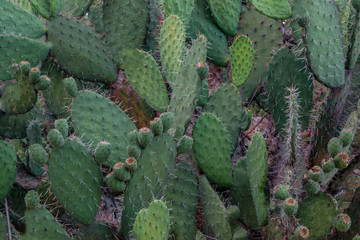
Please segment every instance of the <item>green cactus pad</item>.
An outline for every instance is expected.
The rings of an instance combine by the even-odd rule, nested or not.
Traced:
[[[203,113],[197,120],[193,131],[194,145],[194,150],[195,156],[201,168],[208,177],[211,180],[223,187],[230,187],[232,184],[232,175],[230,157],[230,144],[226,128],[216,116],[210,113]]]
[[[191,18],[191,14],[193,10],[195,0],[164,0],[163,3],[164,4],[165,16],[167,17],[173,14],[179,16],[181,20],[185,26],[188,26]]]
[[[169,210],[164,202],[160,200],[155,200],[151,203],[147,209],[141,209],[137,215],[134,224],[133,230],[133,234],[136,240],[142,240],[153,239],[164,240],[168,239],[169,230],[170,226],[170,217]]]
[[[176,144],[172,137],[169,134],[165,133],[160,136],[155,136],[150,145],[143,151],[140,159],[138,159],[138,166],[129,182],[127,190],[124,197],[124,206],[125,208],[122,213],[121,232],[124,237],[129,235],[129,233],[132,229],[133,223],[137,212],[143,208],[147,208],[149,203],[155,198],[161,198],[163,189],[167,183],[174,168],[176,153]]]
[[[111,153],[111,145],[110,143],[105,141],[102,141],[98,143],[96,148],[95,151],[95,159],[98,163],[102,163],[106,161],[109,157]]]
[[[117,76],[116,67],[111,57],[110,51],[104,43],[97,36],[93,29],[88,26],[83,22],[67,16],[61,16],[59,15],[49,21],[48,26],[48,41],[53,44],[52,51],[55,59],[62,69],[80,79],[85,79],[88,81],[94,81],[109,84],[115,82]]]
[[[351,221],[350,217],[346,214],[339,214],[334,221],[334,227],[335,227],[337,231],[341,232],[345,232],[349,229],[351,225]]]
[[[59,148],[63,147],[63,146],[65,142],[64,138],[60,131],[59,131],[56,129],[51,129],[48,134],[47,137],[48,140],[50,144],[54,147]]]
[[[213,21],[210,10],[208,7],[208,4],[206,0],[195,0],[195,6],[192,12],[191,20],[189,24],[189,28],[187,31],[192,38],[195,39],[197,38],[199,34],[204,34],[208,40],[209,48],[207,52],[207,58],[214,63],[219,66],[225,67],[228,63],[229,53],[226,36],[217,26]]]
[[[38,18],[32,14],[24,10],[20,7],[9,1],[5,0],[1,0],[0,15],[0,34],[14,34],[25,37],[34,38],[34,39],[39,38],[45,34],[46,28],[42,21]]]
[[[174,121],[172,127],[173,128],[178,131],[181,136],[184,131],[180,131],[185,129],[190,121],[196,105],[196,98],[200,95],[201,89],[201,81],[197,73],[197,64],[200,62],[205,62],[206,58],[206,53],[207,41],[204,35],[200,35],[193,43],[191,48],[187,51],[182,69],[181,74],[177,76],[177,81],[172,85],[173,89],[172,96],[168,110],[170,112],[174,112]]]
[[[120,67],[122,63],[122,51],[125,49],[141,49],[144,43],[147,33],[147,28],[150,19],[149,14],[149,0],[134,0],[130,1],[126,0],[105,0],[103,6],[103,18],[105,35],[107,40],[108,40],[118,65]]]
[[[21,62],[20,64],[16,64],[12,65],[12,68],[16,68],[14,74],[16,78],[15,82],[12,81],[6,82],[2,89],[2,96],[0,100],[0,109],[6,113],[15,114],[23,114],[31,110],[35,104],[37,99],[37,93],[34,82],[30,79],[29,75],[29,69],[21,70],[21,67],[27,65],[28,68],[31,65],[27,62]],[[30,70],[39,72],[39,69],[33,68]]]
[[[184,56],[185,40],[185,31],[184,26],[181,20],[177,15],[171,15],[166,18],[162,27],[160,36],[159,45],[162,67],[165,74],[166,79],[171,87],[176,80],[181,70],[182,65]]]
[[[9,1],[15,4],[25,10],[30,13],[34,13],[34,11],[33,7],[32,7],[30,2],[27,0],[11,0]]]
[[[71,78],[67,78],[63,79],[63,83],[64,89],[71,97],[75,97],[77,93],[77,91],[78,91],[76,82],[73,78],[69,77]]]
[[[93,2],[93,0],[64,0],[64,3],[60,13],[68,15],[75,17],[80,17],[84,15],[86,13]]]
[[[321,192],[317,194],[308,196],[304,199],[299,208],[298,214],[296,216],[300,224],[305,226],[309,229],[310,233],[309,240],[321,239],[330,233],[332,226],[333,219],[337,216],[337,211],[336,202],[334,198],[328,194]]]
[[[215,20],[218,26],[221,28],[224,33],[230,36],[234,36],[237,34],[239,21],[242,5],[241,1],[233,0],[209,0],[210,9],[213,17]]]
[[[31,144],[28,150],[31,161],[32,160],[39,164],[43,164],[47,163],[48,159],[48,155],[46,151],[45,150],[42,145],[38,144]]]
[[[202,203],[202,209],[205,226],[205,233],[209,234],[213,233],[216,239],[231,239],[231,228],[227,218],[226,210],[224,205],[217,194],[213,189],[207,179],[203,174],[199,179],[200,190]]]
[[[288,121],[289,115],[287,111],[289,104],[286,98],[289,94],[288,88],[296,88],[298,93],[299,104],[301,107],[301,113],[299,119],[302,129],[306,129],[308,127],[310,115],[310,111],[313,105],[313,83],[312,78],[309,78],[310,72],[303,61],[298,59],[287,47],[283,47],[276,52],[270,63],[269,68],[266,90],[267,88],[267,101],[264,105],[269,109],[272,109],[272,114],[277,128],[284,138],[287,134],[286,125]]]
[[[120,108],[108,99],[94,92],[88,91],[82,91],[77,93],[72,106],[72,117],[74,129],[78,136],[83,136],[83,142],[93,142],[94,149],[98,143],[105,140],[110,143],[112,147],[112,151],[108,160],[102,163],[107,166],[112,166],[121,160],[124,161],[128,156],[126,150],[128,144],[127,135],[128,133],[136,128],[134,124]]]
[[[156,117],[154,120],[150,121],[150,127],[152,131],[155,135],[161,135],[163,132],[163,124],[160,118]]]
[[[12,146],[7,142],[3,140],[0,140],[0,163],[2,167],[0,169],[0,177],[1,175],[0,181],[0,201],[2,201],[10,190],[12,186],[15,181],[16,173],[16,162],[17,158]]]
[[[360,188],[358,188],[354,196],[350,205],[346,211],[346,212],[349,216],[351,218],[352,222],[350,229],[347,232],[343,233],[339,233],[339,239],[351,240],[353,237],[355,240],[355,236],[360,234],[360,217],[359,219],[360,211]]]
[[[64,2],[64,0],[29,0],[31,4],[40,15],[45,18],[48,19],[55,16],[59,13],[63,6]]]
[[[255,52],[252,41],[247,37],[243,35],[237,37],[233,44],[231,48],[230,54],[231,70],[232,81],[236,86],[240,86],[246,81],[253,69],[255,58]]]
[[[209,100],[206,104],[204,108],[204,112],[208,112],[213,114],[217,116],[222,122],[226,128],[227,132],[229,136],[230,144],[230,149],[232,153],[238,144],[238,138],[241,129],[246,130],[249,128],[250,124],[247,110],[243,107],[240,93],[234,84],[224,84],[213,92]]]
[[[308,194],[317,194],[320,190],[320,185],[317,181],[316,183],[315,181],[310,179],[306,185],[305,184],[305,189]]]
[[[13,35],[0,34],[0,80],[8,80],[12,78],[12,75],[10,71],[10,66],[14,63],[18,63],[22,61],[28,61],[32,67],[37,64],[46,58],[50,49],[50,45],[42,41],[32,39],[24,37]]]
[[[69,129],[69,126],[66,119],[59,119],[57,120],[56,120],[54,124],[55,128],[56,129],[64,136],[62,137],[67,137]]]
[[[282,19],[287,19],[291,17],[291,7],[288,1],[289,0],[250,0],[251,4],[255,7],[256,10],[265,15],[272,18],[277,20]]]
[[[149,128],[143,127],[145,128],[141,128],[138,133],[138,140],[139,144],[142,148],[146,148],[150,143],[153,138],[153,134],[152,132]]]
[[[332,138],[328,143],[327,148],[329,153],[331,157],[334,157],[341,152],[343,147],[342,144],[342,143],[339,138]]]
[[[159,69],[156,62],[150,54],[140,50],[134,49],[124,51],[123,57],[126,76],[131,85],[141,98],[145,100],[153,109],[157,111],[162,112],[166,111],[169,101],[164,81],[163,80]]]
[[[173,124],[174,120],[174,113],[170,112],[165,112],[160,115],[160,120],[162,121],[163,125],[163,132],[167,132]]]
[[[70,240],[70,238],[67,234],[64,228],[58,223],[54,217],[50,212],[40,205],[34,208],[27,208],[25,212],[26,228],[26,233],[20,238],[26,240],[40,240],[47,239],[66,240]],[[33,191],[31,191],[25,196],[26,196]]]
[[[241,221],[247,226],[252,229],[257,229],[266,224],[268,215],[269,201],[267,198],[268,194],[266,187],[266,179],[268,168],[268,162],[266,144],[264,139],[260,132],[255,132],[250,145],[246,154],[246,157],[239,159],[235,166],[233,180],[233,186],[231,190],[231,195],[233,200],[233,204],[239,206],[241,217]]]
[[[199,199],[199,191],[197,187],[197,182],[196,178],[192,173],[190,168],[185,162],[180,162],[176,167],[172,176],[166,188],[164,193],[168,208],[170,209],[171,223],[170,233],[174,233],[176,239],[194,239],[196,235],[196,221],[197,210]]]
[[[299,15],[306,18],[311,19],[307,24],[305,28],[306,30],[306,38],[304,38],[304,42],[307,47],[307,57],[314,73],[318,80],[327,86],[333,88],[343,85],[345,81],[345,62],[341,24],[339,15],[335,1],[321,0],[315,0],[311,1],[303,0],[298,3],[302,5]]]
[[[274,190],[274,194],[276,198],[280,200],[284,200],[289,197],[290,197],[289,188],[289,187],[285,185],[280,184],[276,186],[275,186]]]
[[[65,145],[61,148],[55,148],[51,150],[50,154],[48,170],[48,175],[52,190],[56,196],[60,204],[62,204],[67,211],[79,221],[84,224],[89,224],[93,222],[98,211],[98,207],[101,200],[102,175],[99,167],[93,159],[90,150],[77,139],[70,138],[65,140]]]
[[[180,137],[183,133],[189,122],[196,105],[195,104],[196,98],[200,95],[201,87],[201,81],[197,73],[197,63],[205,61],[206,57],[206,50],[207,42],[206,38],[202,35],[200,35],[197,40],[193,41],[191,49],[187,51],[182,69],[181,74],[177,76],[177,81],[172,85],[173,91],[172,96],[168,110],[169,112],[173,112],[175,117],[172,127],[177,131],[177,137]]]
[[[269,60],[272,55],[273,49],[277,47],[281,43],[282,39],[281,23],[265,16],[262,14],[249,7],[250,8],[245,9],[241,17],[239,34],[242,34],[247,36],[253,41],[255,50],[255,60],[254,67],[248,79],[240,88],[243,100],[247,100],[252,98],[254,93],[259,85],[263,82],[266,78],[267,71],[266,71]]]

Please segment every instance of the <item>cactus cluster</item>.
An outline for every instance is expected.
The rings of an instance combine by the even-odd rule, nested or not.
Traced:
[[[134,239],[138,240],[195,239],[241,240],[248,239],[360,239],[360,165],[358,161],[360,103],[358,90],[360,69],[358,62],[360,50],[360,0],[354,0],[75,0],[0,0],[0,239]]]

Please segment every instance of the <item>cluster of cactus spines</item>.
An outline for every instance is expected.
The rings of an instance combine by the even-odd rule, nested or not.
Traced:
[[[269,191],[266,187],[266,178],[268,170],[268,160],[266,144],[264,139],[260,132],[255,132],[252,138],[252,140],[245,157],[238,160],[234,169],[233,184],[231,189],[232,203],[239,207],[241,215],[240,219],[248,227],[252,229],[257,229],[263,226],[267,223],[269,204],[269,199],[267,198]]]
[[[64,223],[70,214],[73,221],[84,224],[71,236],[80,239],[110,239],[113,229],[94,222],[101,201],[103,178],[111,191],[106,188],[104,192],[123,197],[121,225],[117,234],[124,238],[133,236],[137,239],[166,239],[170,236],[179,239],[206,239],[197,228],[200,224],[204,233],[218,239],[248,239],[247,228],[250,234],[266,225],[267,238],[282,239],[321,239],[332,231],[344,239],[356,239],[359,232],[359,175],[356,163],[351,162],[360,110],[352,111],[343,127],[340,117],[347,117],[348,106],[341,109],[342,103],[354,100],[347,97],[349,86],[355,83],[357,71],[354,67],[360,52],[359,0],[297,0],[293,1],[253,0],[247,2],[228,0],[144,0],[127,1],[57,0],[0,0],[0,137],[0,161],[2,165],[0,200],[7,196],[11,221],[22,233],[24,239],[71,239],[68,234],[52,215],[65,214]],[[275,181],[266,178],[268,165],[266,144],[260,133],[255,133],[244,158],[245,153],[241,131],[250,128],[251,115],[241,101],[256,99],[274,120],[287,145],[281,157],[288,160],[285,174],[280,171]],[[335,119],[336,128],[326,131],[318,130],[316,138],[328,133],[328,152],[319,161],[307,162],[315,133],[311,132],[310,144],[300,138],[307,127],[313,100],[313,78],[332,88],[326,103],[328,112],[318,121],[319,126]],[[125,89],[127,79],[140,98],[161,115],[138,130],[130,118],[111,100],[91,90],[81,90],[90,87],[102,91],[110,89]],[[222,68],[223,83],[215,90],[207,78],[211,79],[207,59]],[[287,46],[274,53],[281,40],[281,20],[289,19],[292,14],[291,25],[297,47],[284,30],[283,41]],[[24,183],[21,172],[17,183],[27,190],[14,186],[16,167],[43,182],[40,187],[32,187],[32,181]],[[63,207],[51,214],[41,205],[49,196],[55,204]],[[258,96],[260,85],[266,80],[267,101]],[[226,205],[215,190],[217,185],[230,198]],[[275,209],[269,202],[269,186],[277,184],[274,189]],[[1,233],[6,226],[0,215],[0,238],[11,232]],[[40,204],[37,192],[31,190],[45,191]],[[327,192],[335,192],[336,201]],[[225,83],[230,75],[233,84]],[[332,184],[336,172],[339,179]],[[329,118],[329,113],[335,113],[335,118]],[[276,182],[285,176],[285,181]]]
[[[251,72],[252,72],[255,58],[255,52],[252,41],[247,37],[243,35],[239,35],[233,43],[230,52],[231,71],[232,81],[237,87],[245,83]]]
[[[141,209],[137,215],[134,224],[133,230],[133,234],[136,240],[156,239],[163,240],[168,239],[169,230],[170,226],[170,217],[169,210],[164,202],[160,200],[155,200],[151,203],[147,209]]]
[[[194,141],[194,150],[195,156],[201,168],[210,180],[211,180],[223,187],[230,187],[232,183],[232,175],[230,157],[231,157],[230,148],[230,141],[225,127],[219,119],[214,115],[210,113],[202,113],[196,122],[193,133]]]

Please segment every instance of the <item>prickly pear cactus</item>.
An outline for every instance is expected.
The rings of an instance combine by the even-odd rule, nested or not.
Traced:
[[[68,138],[62,147],[56,147],[51,149],[49,160],[48,175],[51,187],[58,200],[71,215],[84,224],[89,224],[93,222],[98,210],[101,198],[102,176],[98,165],[94,160],[90,151],[78,138]]]
[[[210,113],[202,113],[198,119],[195,125],[193,133],[194,141],[194,150],[195,156],[201,168],[209,178],[211,180],[223,187],[230,187],[232,183],[232,175],[230,157],[230,144],[227,132],[225,127],[217,117]]]
[[[85,143],[93,141],[93,148],[95,148],[98,143],[105,140],[111,144],[112,148],[112,152],[108,160],[102,163],[103,165],[112,166],[121,160],[125,161],[128,157],[126,150],[128,143],[126,136],[132,130],[136,129],[135,125],[119,107],[106,98],[94,92],[88,91],[80,91],[75,98],[72,107],[72,117],[74,129],[78,136],[83,136],[83,140]]]
[[[250,0],[251,4],[254,5],[256,10],[265,15],[272,18],[277,19],[287,19],[291,17],[291,7],[288,1],[289,0]]]
[[[134,224],[133,230],[133,234],[136,240],[145,240],[150,238],[153,239],[165,240],[168,239],[169,230],[170,226],[170,217],[169,210],[164,202],[160,200],[155,200],[151,203],[147,209],[141,209],[137,215]]]
[[[251,143],[246,154],[246,157],[239,159],[234,169],[233,184],[231,191],[232,199],[233,204],[239,206],[241,218],[239,219],[252,229],[259,229],[259,227],[264,226],[267,222],[269,203],[268,195],[266,187],[266,179],[268,168],[268,161],[266,145],[265,141],[261,133],[257,132],[253,136]]]
[[[11,187],[15,181],[16,173],[16,162],[17,158],[12,146],[4,140],[0,140],[0,161],[2,168],[1,166],[0,173],[1,178],[0,185],[0,199],[3,200],[9,191],[10,191]]]

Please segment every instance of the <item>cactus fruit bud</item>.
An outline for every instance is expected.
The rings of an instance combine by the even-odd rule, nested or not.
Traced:
[[[184,136],[181,137],[177,144],[177,150],[178,154],[180,154],[184,153],[188,151],[192,148],[193,144],[193,138],[184,135]]]
[[[351,129],[343,129],[340,133],[340,139],[344,147],[345,147],[349,146],[352,142],[354,138],[354,134],[352,130],[351,132]]]
[[[351,224],[351,218],[346,214],[341,214],[336,217],[334,227],[335,225],[336,230],[341,232],[345,232],[350,228]]]
[[[297,227],[295,231],[295,238],[298,239],[307,239],[309,236],[310,232],[308,228],[302,225],[301,225]]]
[[[339,138],[332,138],[329,142],[327,148],[328,146],[328,151],[331,156],[331,157],[335,157],[336,155],[342,151],[342,144]]]
[[[314,166],[313,168],[308,171],[308,174],[309,178],[317,182],[319,182],[323,179],[324,175],[324,172],[322,168],[318,166]]]
[[[36,84],[37,83],[39,82],[40,78],[40,70],[37,68],[31,68],[29,72],[29,77],[32,82]]]
[[[332,158],[328,158],[330,159],[325,160],[327,159],[323,159],[322,164],[323,171],[326,173],[331,172],[334,168],[335,170],[335,164]]]
[[[28,74],[30,70],[31,67],[29,62],[25,61],[21,61],[23,62],[20,62],[20,68],[21,72],[25,73],[23,74]]]
[[[141,147],[144,149],[149,145],[153,137],[153,135],[152,131],[148,128],[144,127],[145,128],[141,128],[138,133],[138,141]]]
[[[36,83],[35,88],[37,90],[45,90],[49,88],[52,84],[51,79],[48,77],[44,75],[43,75],[38,79],[40,80]]]
[[[162,122],[160,118],[156,117],[154,120],[150,121],[150,127],[154,134],[157,135],[161,135],[163,131],[163,126]]]
[[[280,200],[284,200],[290,197],[290,195],[288,187],[284,185],[280,184],[276,186],[275,185],[274,191],[275,193],[274,194],[276,198]]]
[[[141,150],[139,146],[137,145],[139,144],[129,144],[127,147],[127,154],[131,157],[135,157],[133,158],[137,159],[139,158],[141,154]]]
[[[130,131],[128,134],[128,142],[129,144],[133,144],[138,145],[138,131],[134,129],[135,130]]]
[[[308,183],[306,184],[305,189],[306,190],[308,194],[315,194],[319,192],[320,190],[320,184],[317,182],[313,180],[309,179]]]
[[[100,163],[100,164],[106,161],[109,157],[111,153],[111,145],[110,143],[105,141],[102,141],[98,143],[95,151],[95,158],[96,162]]]
[[[126,158],[125,164],[125,168],[130,171],[134,171],[137,167],[137,160],[135,158],[131,157],[127,159]]]
[[[35,208],[40,206],[40,200],[38,192],[37,192],[34,190],[30,190],[25,196],[25,203],[27,208]]]
[[[333,159],[333,160],[335,164],[336,168],[343,169],[347,167],[349,163],[349,158],[348,154],[344,153],[340,153],[336,155]]]
[[[60,130],[55,129],[51,129],[48,134],[47,137],[48,140],[53,147],[62,147],[64,145],[65,141],[63,135],[58,131]]]
[[[110,172],[106,177],[105,180],[110,189],[111,189],[117,192],[121,192],[125,190],[126,189],[126,185],[125,182],[121,181],[120,182],[117,178],[116,180],[115,174],[114,172]]]
[[[166,132],[169,130],[173,123],[174,119],[174,113],[172,112],[165,112],[160,115],[160,118],[163,124],[163,131]]]
[[[197,74],[200,78],[202,80],[206,79],[209,73],[209,68],[207,64],[208,63],[200,62],[197,65]]]
[[[131,175],[127,170],[122,162],[118,162],[120,163],[116,163],[113,168],[114,168],[115,175],[116,179],[120,180],[121,181],[126,181],[130,180],[131,176]]]
[[[65,90],[71,97],[75,97],[77,93],[77,85],[75,80],[74,79],[70,77],[71,78],[67,78],[63,79],[63,85]]]
[[[285,213],[289,216],[295,215],[298,209],[298,203],[294,198],[290,197],[288,198],[284,201],[284,209]]]
[[[230,223],[235,222],[240,219],[241,215],[239,207],[235,205],[231,205],[227,211],[227,216],[228,220]]]
[[[48,155],[47,153],[41,144],[33,144],[29,147],[28,152],[31,160],[32,160],[39,164],[43,164],[47,163],[48,159]]]
[[[68,134],[69,126],[66,119],[59,119],[57,120],[56,120],[54,124],[55,128],[56,129],[62,134],[64,138],[67,137]]]

